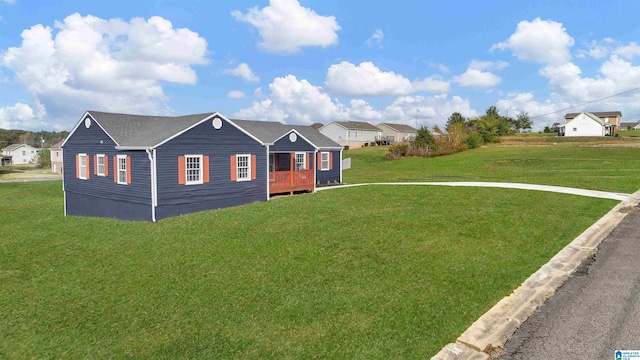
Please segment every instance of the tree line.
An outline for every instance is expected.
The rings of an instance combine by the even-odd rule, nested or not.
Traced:
[[[13,144],[27,144],[36,148],[42,147],[47,148],[65,139],[69,133],[68,131],[63,131],[59,132],[55,131],[43,131],[33,132],[22,130],[10,130],[0,129],[0,149]]]
[[[431,131],[424,126],[419,129],[415,140],[411,143],[403,143],[390,145],[387,159],[396,159],[405,156],[440,156],[475,148],[487,143],[497,142],[501,136],[531,130],[533,123],[529,116],[526,112],[520,114],[515,118],[500,115],[496,107],[491,105],[486,111],[484,115],[478,117],[466,118],[456,111],[447,119],[444,132],[438,126],[434,126]]]

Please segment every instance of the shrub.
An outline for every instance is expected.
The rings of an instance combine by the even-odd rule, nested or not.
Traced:
[[[478,132],[474,131],[473,131],[468,134],[467,140],[466,138],[465,143],[467,145],[469,149],[472,149],[480,147],[483,143],[483,137]]]
[[[410,144],[405,142],[401,142],[403,143],[398,143],[390,145],[388,148],[388,152],[394,154],[396,154],[402,157],[406,156],[410,146]]]

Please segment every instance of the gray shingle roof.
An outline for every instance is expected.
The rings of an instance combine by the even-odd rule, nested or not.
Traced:
[[[320,148],[342,148],[341,146],[310,126],[300,125],[289,125],[276,122],[249,120],[243,120],[234,119],[230,120],[265,143],[272,143],[294,128],[299,133],[316,146]]]
[[[136,147],[151,147],[155,146],[211,116],[215,114],[214,112],[181,116],[168,116],[136,115],[88,111],[89,115],[110,135],[119,146],[125,147],[129,146]],[[340,148],[342,147],[309,126],[297,125],[287,125],[277,122],[232,119],[232,122],[264,143],[272,143],[293,128],[319,148]]]
[[[335,121],[335,123],[340,125],[347,129],[356,130],[371,130],[380,131],[380,129],[366,122],[350,121]]]
[[[93,111],[88,111],[91,117],[117,142],[119,146],[138,146],[149,147],[154,146],[196,124],[202,120],[214,114],[215,113],[207,113],[173,117],[165,116],[137,115],[122,114]]]
[[[417,129],[409,125],[402,124],[388,123],[382,123],[378,125],[385,125],[392,129],[396,131],[403,132],[417,132]]]
[[[29,146],[26,144],[11,144],[1,150],[11,151],[23,146]]]

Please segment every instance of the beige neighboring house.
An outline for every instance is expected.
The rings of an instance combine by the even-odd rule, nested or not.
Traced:
[[[321,133],[342,146],[354,149],[374,143],[382,136],[382,131],[381,129],[366,122],[350,121],[334,121],[318,129]]]
[[[386,123],[382,123],[376,126],[382,130],[382,140],[388,144],[402,142],[409,142],[415,140],[417,133],[417,129],[411,126],[403,124]]]
[[[611,123],[605,122],[599,117],[594,114],[583,112],[574,117],[565,124],[560,125],[557,127],[559,136],[613,136],[615,131],[616,125]]]
[[[38,150],[30,145],[24,144],[12,144],[2,149],[2,166],[10,165],[14,165],[36,163],[38,156]]]
[[[640,122],[624,122],[620,124],[621,130],[640,130]]]
[[[617,131],[621,129],[621,121],[622,115],[620,111],[608,111],[606,112],[593,112],[571,113],[567,113],[565,116],[565,123],[568,123],[580,115],[586,113],[591,114],[595,116],[601,120],[602,123],[611,124],[615,126],[613,130]]]
[[[62,141],[60,141],[48,149],[50,150],[51,168],[52,172],[62,174],[62,169],[63,159],[62,155],[63,151],[61,147]]]

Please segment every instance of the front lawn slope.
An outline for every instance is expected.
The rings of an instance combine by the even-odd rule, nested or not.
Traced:
[[[0,358],[13,359],[41,358],[186,359],[258,359],[359,358],[363,359],[428,358],[464,331],[476,319],[615,205],[615,201],[519,190],[430,187],[390,187],[376,186],[333,190],[163,220],[157,224],[62,216],[63,207],[59,182],[0,184],[0,228]]]
[[[484,181],[509,182],[563,186],[605,191],[632,193],[640,189],[640,148],[585,146],[569,143],[546,146],[502,146],[494,145],[446,156],[431,158],[407,158],[392,161],[383,159],[387,147],[368,147],[344,152],[343,157],[352,159],[351,169],[345,170],[343,178],[345,183],[382,182]]]

